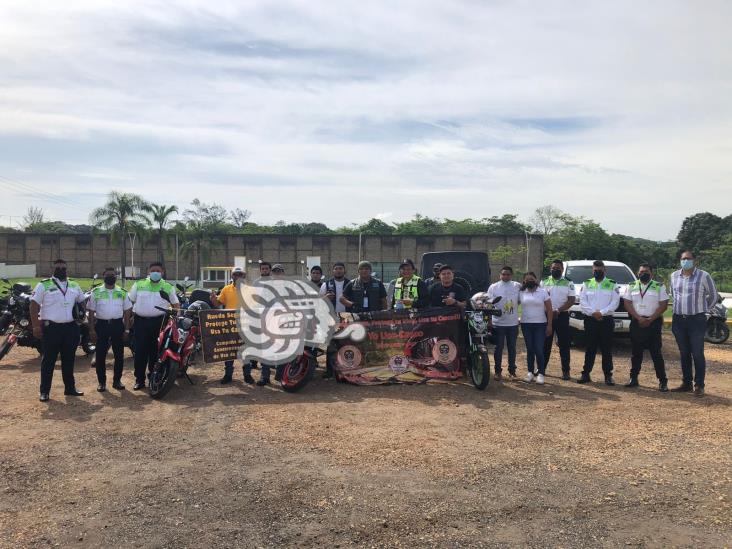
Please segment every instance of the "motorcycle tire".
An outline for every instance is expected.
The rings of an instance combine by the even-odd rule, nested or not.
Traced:
[[[10,341],[10,335],[8,335],[3,341],[0,345],[0,360],[2,360],[9,352],[15,343]]]
[[[84,353],[88,356],[94,354],[96,349],[96,345],[87,341],[82,341],[81,344],[82,349]]]
[[[718,320],[712,322],[708,322],[705,334],[705,341],[716,344],[724,343],[729,338],[730,332],[729,328],[724,321]]]
[[[177,361],[167,359],[162,362],[157,362],[152,371],[148,377],[148,392],[153,399],[161,399],[168,393],[175,383],[179,366]]]
[[[282,366],[282,378],[280,382],[283,389],[287,392],[296,392],[309,383],[313,376],[317,365],[316,359],[307,355],[302,355],[295,360]]]
[[[483,390],[488,386],[490,379],[490,364],[488,354],[485,352],[479,351],[469,352],[468,363],[468,368],[471,380],[477,390]]]

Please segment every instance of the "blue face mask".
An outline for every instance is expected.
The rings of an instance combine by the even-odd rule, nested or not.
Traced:
[[[153,282],[159,282],[162,278],[162,273],[158,272],[151,272],[149,275],[150,280]]]
[[[690,270],[692,269],[694,265],[694,261],[691,259],[682,259],[680,263],[683,270]]]

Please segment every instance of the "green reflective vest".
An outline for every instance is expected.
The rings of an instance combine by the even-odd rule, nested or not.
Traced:
[[[110,290],[104,286],[98,286],[93,290],[92,295],[95,301],[99,301],[111,299],[112,300],[124,300],[126,296],[126,291],[121,288],[117,286],[112,290],[110,296]]]
[[[157,282],[153,282],[148,278],[142,280],[138,280],[135,284],[138,292],[144,292],[159,293],[162,289],[170,296],[174,291],[173,285],[164,280]]]
[[[408,298],[414,300],[418,300],[418,285],[420,280],[420,277],[413,275],[410,280],[405,283],[403,277],[396,279],[394,290],[394,305],[398,300]],[[404,308],[412,308],[413,304],[404,304]]]

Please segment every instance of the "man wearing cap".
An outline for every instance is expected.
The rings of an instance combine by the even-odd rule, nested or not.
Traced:
[[[243,280],[245,276],[245,270],[241,267],[233,267],[231,275],[231,283],[225,286],[218,295],[215,290],[211,289],[211,302],[214,307],[221,307],[228,310],[236,310],[239,306],[239,294],[237,290],[237,282]],[[234,363],[233,359],[225,362],[225,370],[224,375],[219,382],[222,384],[228,384],[232,382]]]
[[[400,269],[402,274],[395,282],[392,307],[396,310],[420,309],[425,307],[428,302],[428,295],[426,286],[423,280],[414,274],[415,268],[413,261],[409,259],[405,259],[400,265]]]
[[[361,261],[358,266],[358,270],[359,276],[350,281],[345,287],[340,301],[346,307],[347,311],[357,313],[378,311],[387,309],[386,296],[386,290],[382,282],[372,277],[372,267],[369,261]]]
[[[433,265],[433,276],[425,281],[427,288],[428,292],[433,284],[437,284],[441,282],[441,279],[439,274],[441,268],[443,264],[438,262]]]
[[[461,309],[465,308],[467,300],[467,294],[464,288],[460,285],[454,283],[454,271],[450,265],[441,265],[439,273],[440,279],[440,284],[434,284],[430,287],[429,298],[429,305],[433,307],[456,307]]]

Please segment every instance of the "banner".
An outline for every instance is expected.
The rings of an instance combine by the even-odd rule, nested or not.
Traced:
[[[237,310],[212,309],[199,311],[199,318],[203,351],[203,359],[205,363],[212,363],[238,359],[238,349],[244,344],[240,335],[237,320]]]
[[[460,312],[454,308],[446,307],[420,311],[406,312],[383,311],[359,315],[343,314],[340,330],[352,322],[364,325],[367,335],[365,340],[357,343],[349,340],[333,340],[337,348],[336,363],[336,372],[339,377],[351,383],[362,385],[401,383],[423,383],[431,380],[455,380],[461,377],[460,358],[464,351],[463,335],[464,321]]]

